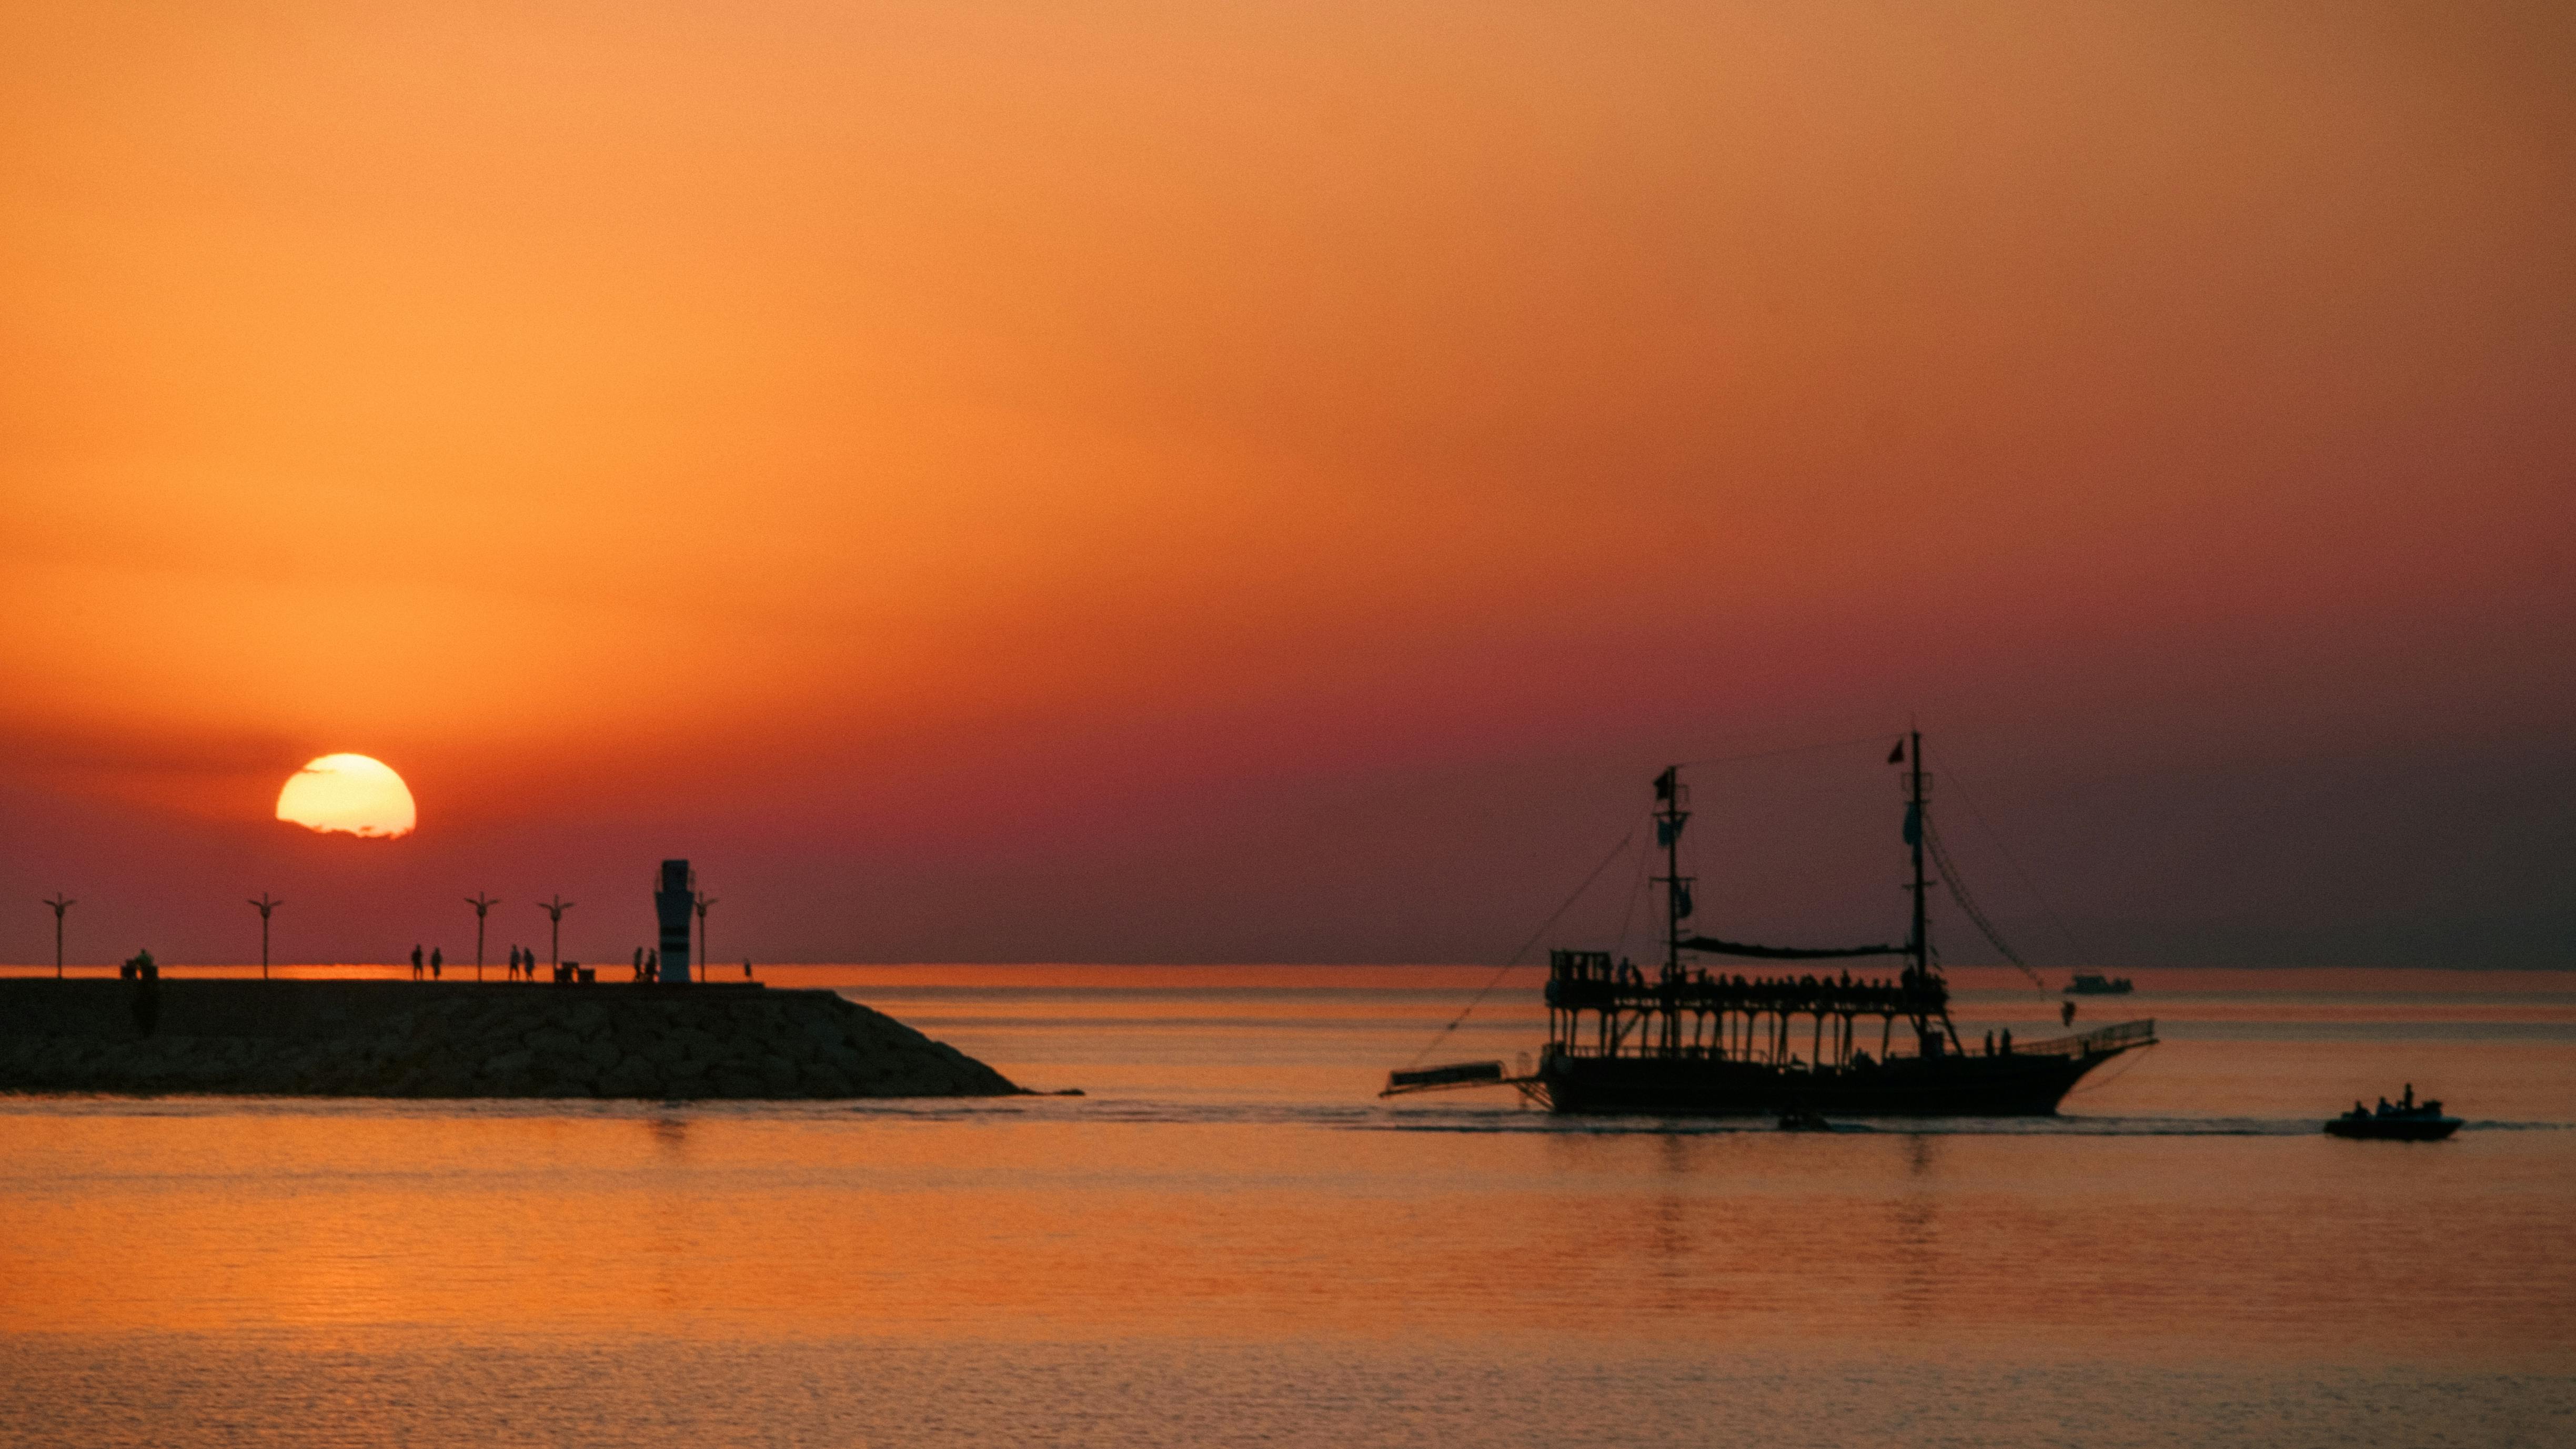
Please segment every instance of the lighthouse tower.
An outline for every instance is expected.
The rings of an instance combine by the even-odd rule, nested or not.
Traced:
[[[659,928],[660,982],[685,984],[690,981],[691,916],[695,897],[694,873],[687,859],[663,860],[654,899]]]

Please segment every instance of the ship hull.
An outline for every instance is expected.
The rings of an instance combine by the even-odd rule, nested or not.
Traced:
[[[2447,1139],[2463,1125],[2462,1119],[2434,1117],[2353,1118],[2330,1119],[2323,1124],[2327,1134],[2358,1140],[2437,1141]]]
[[[1757,1116],[1795,1110],[1854,1116],[2051,1116],[2071,1087],[2114,1052],[2076,1055],[2022,1055],[1901,1058],[1867,1067],[1813,1072],[1707,1058],[1549,1056],[1539,1072],[1552,1111],[1578,1115]]]

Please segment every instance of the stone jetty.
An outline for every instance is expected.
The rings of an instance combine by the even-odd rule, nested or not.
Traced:
[[[146,1006],[144,983],[93,979],[0,978],[0,1091],[454,1098],[832,1099],[1014,1095],[1023,1090],[984,1064],[889,1017],[824,990],[773,990],[754,984],[658,985],[176,979],[164,976]]]

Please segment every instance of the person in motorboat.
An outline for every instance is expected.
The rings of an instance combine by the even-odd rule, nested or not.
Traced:
[[[2416,1101],[2411,1083],[2407,1083],[2399,1102],[2393,1105],[2383,1097],[2379,1101],[2376,1116],[2384,1118],[2427,1117],[2438,1117],[2442,1115],[2442,1105],[2439,1101],[2428,1099],[2420,1103]],[[2359,1105],[2356,1101],[2356,1115],[2361,1115]]]
[[[2450,1136],[2465,1124],[2459,1119],[2446,1116],[2439,1100],[2416,1101],[2410,1082],[2398,1103],[2392,1104],[2383,1096],[2375,1109],[2367,1109],[2357,1099],[2351,1111],[2326,1122],[2325,1130],[2335,1136],[2416,1141],[2438,1141]]]

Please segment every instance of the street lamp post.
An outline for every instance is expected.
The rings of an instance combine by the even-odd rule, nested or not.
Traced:
[[[488,910],[492,905],[500,903],[497,899],[487,898],[479,891],[475,896],[466,898],[466,902],[474,907],[477,915],[477,946],[476,963],[478,984],[483,980],[485,921]]]
[[[57,952],[56,970],[57,980],[63,977],[63,920],[68,907],[77,903],[74,899],[66,898],[58,891],[55,898],[46,899],[43,903],[51,907],[57,922],[56,939]]]
[[[537,904],[549,913],[552,924],[550,939],[550,966],[560,966],[559,953],[560,919],[563,913],[578,903],[562,901],[558,895],[548,901]]]
[[[695,896],[694,907],[699,929],[699,980],[702,984],[711,979],[711,965],[707,952],[707,915],[709,907],[717,902],[716,898],[701,892]]]
[[[271,914],[276,907],[283,904],[283,900],[271,900],[264,891],[260,897],[247,902],[258,910],[262,921],[262,975],[264,980],[269,979],[270,921]]]

